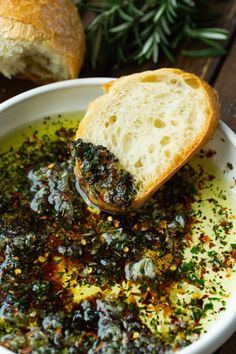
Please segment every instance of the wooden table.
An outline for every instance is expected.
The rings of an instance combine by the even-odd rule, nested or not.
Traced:
[[[220,15],[218,19],[218,25],[229,30],[229,37],[226,44],[227,55],[215,58],[192,59],[177,55],[177,59],[175,65],[163,60],[156,66],[151,63],[146,63],[142,66],[128,65],[122,67],[114,73],[107,69],[98,72],[82,70],[80,77],[103,76],[118,76],[148,69],[155,69],[161,67],[165,67],[174,66],[197,74],[206,80],[218,90],[220,96],[222,109],[221,118],[227,125],[236,132],[236,42],[235,38],[236,32],[236,0],[222,0],[217,2],[217,10]],[[31,82],[27,81],[13,80],[9,80],[0,76],[0,103],[17,94],[35,87]],[[216,354],[236,354],[236,333],[215,353]],[[189,49],[194,48],[199,44],[187,42],[182,46]]]

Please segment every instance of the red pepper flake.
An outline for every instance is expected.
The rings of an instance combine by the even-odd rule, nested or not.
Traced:
[[[219,224],[224,228],[229,226],[229,222],[226,220],[224,220]]]
[[[68,192],[62,192],[61,194],[64,198],[66,200],[70,200],[70,196]]]
[[[159,225],[161,229],[166,229],[167,225],[167,221],[165,220],[161,220]]]
[[[203,279],[204,277],[204,273],[205,275],[206,271],[205,267],[202,267],[200,271],[200,279]]]
[[[116,228],[120,226],[120,221],[119,221],[115,219],[114,221],[114,225]]]
[[[172,350],[174,351],[172,352],[176,352],[180,349],[178,348],[180,347],[174,346]]]
[[[208,243],[210,240],[209,236],[205,235],[202,234],[200,237],[200,241],[203,243]]]
[[[74,224],[72,227],[73,231],[78,231],[80,229],[78,225]]]
[[[18,199],[22,196],[22,193],[19,191],[15,192],[12,193],[13,198]]]
[[[215,176],[210,174],[208,177],[209,182],[210,181],[213,181],[216,177]]]
[[[172,308],[167,304],[164,304],[163,307],[164,313],[168,316],[170,316],[173,312]]]
[[[105,343],[103,342],[101,342],[96,348],[94,352],[97,353],[101,350],[99,349],[102,349],[104,347]]]
[[[231,268],[233,267],[233,262],[232,258],[231,260],[229,256],[225,256],[224,259],[224,263],[223,261],[224,267]]]
[[[22,349],[20,353],[23,354],[31,353],[32,351],[33,350],[29,347],[25,347],[27,348]]]
[[[236,249],[234,249],[233,251],[232,249],[231,255],[234,260],[236,260]]]
[[[206,150],[205,156],[208,158],[210,158],[216,154],[216,151],[212,150],[208,150],[207,152]]]
[[[177,256],[174,260],[174,264],[178,266],[180,266],[182,262],[182,259],[181,258],[177,258]]]
[[[62,334],[62,328],[58,328],[56,331],[55,335],[57,336],[55,337],[60,337]]]
[[[49,217],[45,215],[41,216],[39,216],[40,221],[41,220],[45,220],[49,219]]]
[[[209,247],[210,249],[216,246],[215,245],[213,242],[212,242],[209,243]]]
[[[187,244],[187,246],[190,246],[192,244],[193,240],[192,239],[192,235],[188,233],[187,233],[184,238]]]

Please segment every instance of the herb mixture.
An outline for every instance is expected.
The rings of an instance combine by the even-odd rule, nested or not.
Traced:
[[[84,187],[89,196],[92,195],[96,200],[99,199],[106,203],[120,208],[125,210],[131,203],[137,193],[134,185],[134,181],[131,174],[120,167],[118,158],[106,148],[101,145],[94,145],[80,139],[78,139],[71,144],[73,158],[75,157],[79,166],[80,173],[79,182],[81,187]]]
[[[121,216],[113,216],[93,209],[87,206],[76,191],[73,170],[74,161],[71,156],[69,146],[75,130],[60,128],[53,140],[47,133],[41,136],[36,132],[19,146],[1,154],[0,161],[0,344],[18,353],[90,353],[164,353],[169,350],[183,347],[195,340],[204,329],[202,321],[210,315],[222,311],[225,306],[225,293],[219,278],[233,268],[236,255],[236,243],[228,244],[224,236],[230,237],[232,226],[232,216],[227,208],[221,206],[216,197],[205,201],[214,207],[219,219],[213,231],[215,238],[202,233],[198,203],[203,204],[201,193],[206,181],[211,184],[215,177],[188,165],[181,169],[141,210]],[[194,244],[192,232],[196,228],[199,242]],[[209,269],[215,274],[215,281]],[[215,250],[217,241],[220,246]],[[186,252],[191,255],[186,258]]]

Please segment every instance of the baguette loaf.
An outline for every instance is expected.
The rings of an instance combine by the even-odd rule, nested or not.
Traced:
[[[85,42],[83,29],[77,9],[70,0],[0,0],[0,72],[5,76],[9,78],[15,76],[28,79],[38,84],[74,78],[77,77],[83,62]]]
[[[212,135],[218,123],[220,108],[217,92],[204,81],[195,75],[178,69],[161,69],[153,71],[149,71],[122,77],[103,86],[106,93],[90,104],[84,118],[78,127],[76,139],[80,138],[95,145],[101,145],[105,147],[117,157],[123,169],[129,172],[134,178],[138,193],[129,209],[138,207],[144,202],[203,146]],[[90,200],[101,208],[113,212],[121,212],[117,206],[108,204],[89,196]],[[79,179],[81,175],[78,160],[74,171]]]

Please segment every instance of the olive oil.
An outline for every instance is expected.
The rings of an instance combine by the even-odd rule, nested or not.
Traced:
[[[110,215],[87,206],[76,191],[73,169],[74,162],[69,148],[82,113],[46,118],[26,126],[1,139],[0,174],[0,343],[15,352],[34,353],[46,352],[53,353],[145,353],[168,352],[173,348],[181,348],[196,340],[213,322],[225,308],[234,280],[236,252],[235,205],[231,195],[231,183],[216,169],[205,151],[201,151],[190,163],[185,166],[152,197],[141,209],[122,215]]]
[[[0,137],[0,153],[1,153],[9,149],[10,146],[15,148],[24,142],[27,138],[31,138],[36,131],[39,138],[46,133],[52,140],[56,138],[55,134],[56,130],[62,127],[66,129],[70,128],[75,129],[77,128],[79,123],[83,117],[84,113],[82,112],[76,112],[68,114],[60,114],[53,116],[48,116],[26,124],[21,126],[13,131]]]

